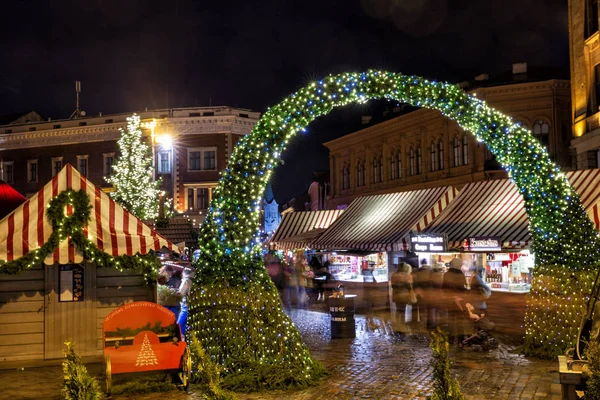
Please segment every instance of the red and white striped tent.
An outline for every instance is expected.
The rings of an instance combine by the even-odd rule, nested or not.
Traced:
[[[0,221],[0,260],[13,261],[42,246],[47,242],[52,233],[53,228],[45,213],[50,201],[62,192],[68,189],[78,191],[83,188],[89,197],[91,208],[89,223],[83,230],[84,235],[94,243],[99,249],[112,256],[133,256],[137,254],[144,255],[152,250],[157,251],[165,247],[178,253],[178,248],[115,202],[109,196],[83,176],[68,163],[59,173],[36,194]],[[82,253],[70,243],[70,239],[66,238],[43,262],[50,265],[58,262],[59,264],[78,263],[83,261]],[[66,213],[73,212],[67,207]]]
[[[359,197],[352,201],[345,211],[320,237],[311,244],[311,248],[334,250],[399,251],[408,249],[406,238],[410,232],[421,232],[451,203],[459,192],[453,187],[439,187],[428,189],[379,195]]]
[[[529,247],[531,240],[529,229],[529,222],[522,197],[513,181],[509,179],[496,180],[476,182],[468,184],[462,189],[460,195],[446,209],[424,232],[429,233],[446,233],[448,237],[448,247],[454,249],[461,249],[466,238],[473,237],[500,237],[502,250],[517,250]],[[575,191],[580,194],[582,203],[590,218],[594,221],[596,229],[600,229],[600,221],[598,211],[600,203],[600,169],[591,169],[564,173]]]
[[[342,214],[343,210],[321,210],[317,211],[308,211],[292,212],[284,214],[278,227],[271,238],[264,244],[275,245],[277,250],[286,250],[310,247],[311,242],[317,238],[322,233]]]

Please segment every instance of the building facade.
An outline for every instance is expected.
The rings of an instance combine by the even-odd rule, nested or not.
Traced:
[[[229,107],[195,107],[189,108],[149,110],[136,113],[141,117],[145,140],[153,151],[155,178],[162,178],[163,188],[173,200],[175,212],[191,215],[204,215],[219,178],[219,171],[225,168],[234,147],[240,138],[250,133],[260,116],[259,112]],[[111,174],[111,167],[119,156],[118,141],[120,128],[126,129],[128,113],[61,120],[43,120],[37,113],[32,112],[4,120],[0,128],[0,156],[4,180],[24,195],[31,196],[41,188],[68,163],[98,186],[109,192],[111,188],[104,178]]]
[[[507,177],[505,173],[483,143],[477,142],[474,136],[460,128],[457,123],[446,118],[440,112],[427,109],[419,109],[328,142],[324,144],[330,151],[331,191],[330,208],[344,208],[357,196],[423,189],[439,186],[460,185],[470,182]],[[570,86],[568,80],[527,81],[527,64],[514,64],[511,83],[494,86],[483,86],[468,92],[485,101],[491,106],[511,116],[516,121],[530,129],[546,148],[553,160],[565,170],[571,169],[572,162],[568,147],[571,139],[570,128]],[[479,77],[478,85],[486,84],[487,77]]]
[[[600,166],[600,43],[599,20],[599,5],[597,0],[569,0],[569,34],[570,62],[572,89],[572,126],[573,138],[571,145],[576,156],[577,169],[596,168]]]

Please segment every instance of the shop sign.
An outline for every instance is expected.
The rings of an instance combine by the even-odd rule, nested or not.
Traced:
[[[447,240],[445,234],[411,234],[410,236],[411,250],[414,252],[447,252]]]
[[[499,237],[472,237],[466,239],[463,247],[465,250],[475,252],[497,252],[501,251],[501,243]]]

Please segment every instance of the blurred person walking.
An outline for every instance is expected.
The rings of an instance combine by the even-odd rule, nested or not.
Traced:
[[[413,278],[411,275],[411,266],[406,263],[401,263],[391,277],[392,295],[392,299],[395,303],[398,316],[403,329],[407,328],[404,326],[409,318],[412,319],[412,316],[407,315],[412,312],[412,306],[415,302],[415,296],[413,288]],[[407,310],[407,306],[411,306],[411,310]]]
[[[412,307],[417,309],[417,314],[421,319],[426,318],[426,329],[430,330],[435,328],[434,315],[434,302],[433,285],[431,273],[431,266],[428,264],[426,259],[422,259],[420,267],[414,275],[414,282],[413,286],[417,297],[417,304]]]
[[[491,289],[484,281],[482,277],[483,272],[484,268],[480,266],[476,266],[472,276],[470,280],[470,301],[474,308],[477,314],[483,315],[487,315],[487,304],[486,300],[490,297],[491,293]]]
[[[450,261],[449,270],[444,274],[442,286],[448,317],[448,329],[451,343],[460,343],[465,334],[466,324],[464,316],[466,311],[463,306],[463,302],[466,298],[466,278],[461,269],[462,265],[462,261],[456,257]]]

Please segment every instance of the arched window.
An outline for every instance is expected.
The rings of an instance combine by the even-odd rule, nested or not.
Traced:
[[[417,172],[416,172],[419,176],[422,172],[422,154],[420,145],[417,149],[416,156],[416,164]]]
[[[438,162],[439,170],[443,170],[444,168],[444,149],[443,140],[440,140],[438,144]]]
[[[398,179],[402,178],[402,154],[401,150],[398,150],[396,159],[397,163],[397,177]]]
[[[453,144],[453,166],[457,168],[460,164],[460,145],[459,141],[458,136],[455,136]]]
[[[468,135],[466,134],[463,135],[462,144],[462,151],[463,165],[467,165],[469,162],[469,156],[468,154],[469,152]]]
[[[430,163],[431,163],[430,168],[431,172],[436,171],[437,163],[437,150],[435,145],[432,141],[430,148]]]
[[[372,181],[373,183],[377,183],[378,181],[378,163],[376,158],[374,156],[372,164],[373,169],[372,174]]]
[[[359,187],[363,185],[362,176],[363,176],[362,171],[362,162],[360,161],[358,161],[356,171],[357,169],[357,186]]]
[[[396,178],[397,169],[396,162],[396,158],[394,154],[392,154],[390,158],[390,174],[391,180],[395,180]]]
[[[415,154],[414,149],[411,148],[410,151],[410,176],[414,176],[416,173]]]
[[[379,174],[378,180],[379,182],[383,182],[383,156],[380,156],[379,160],[378,171],[378,176]]]
[[[542,120],[537,120],[533,125],[533,135],[541,142],[542,146],[547,147],[549,143],[549,126],[546,122]]]
[[[349,168],[345,163],[342,169],[342,189],[348,189],[349,187]]]

